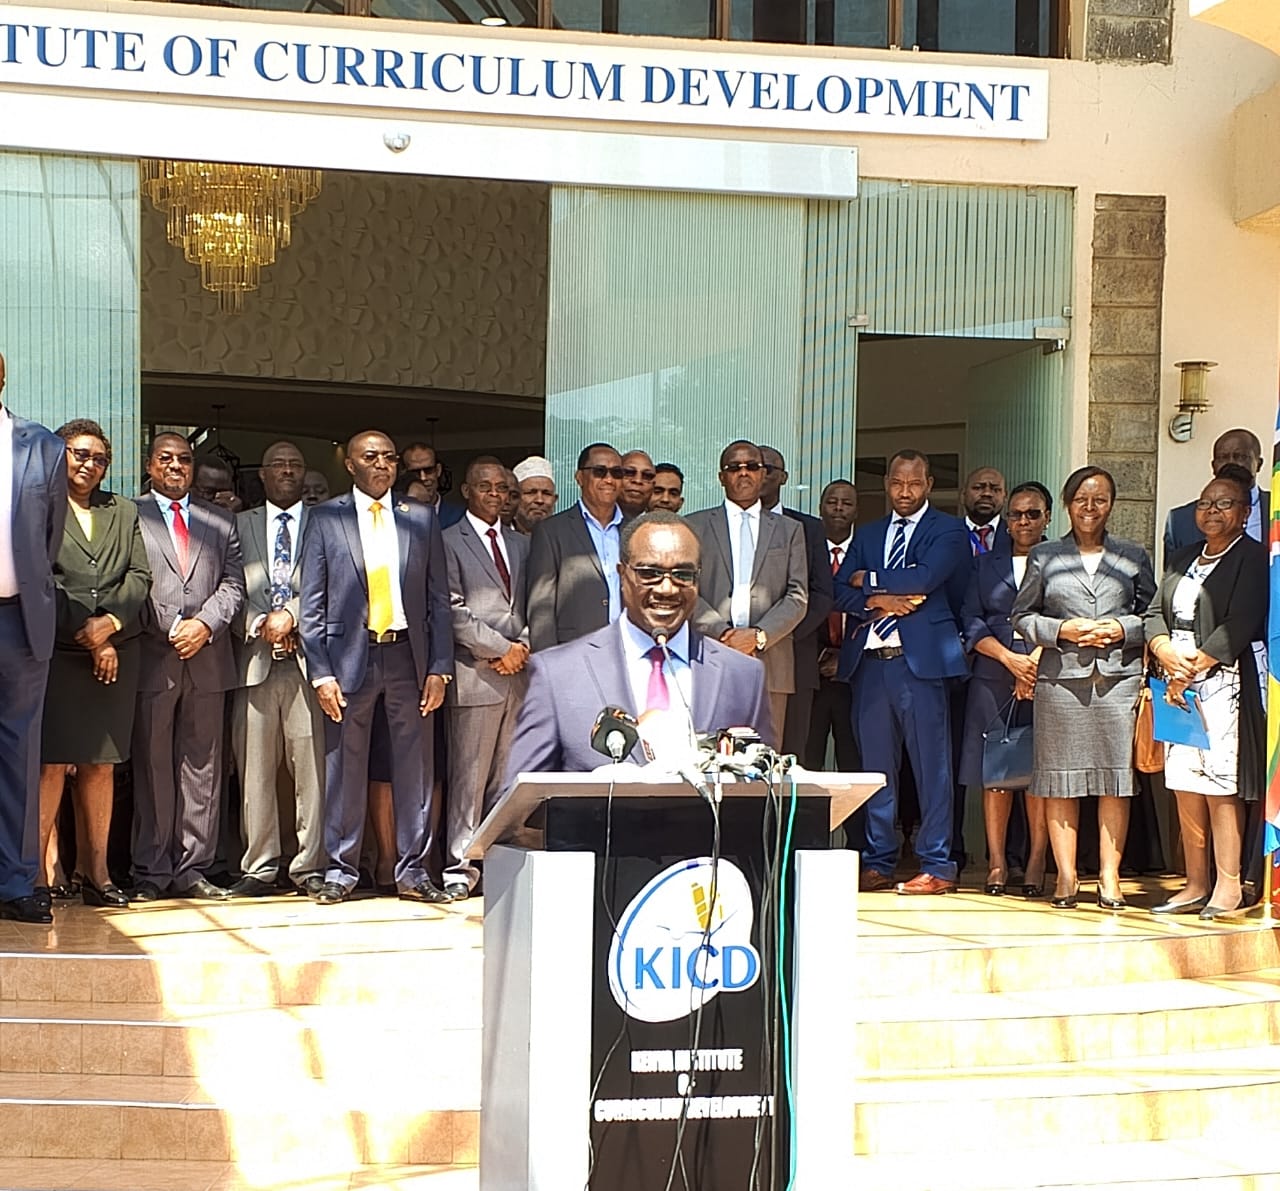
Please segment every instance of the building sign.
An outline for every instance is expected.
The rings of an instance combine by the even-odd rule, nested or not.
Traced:
[[[1048,71],[1040,69],[946,63],[918,55],[853,58],[786,56],[760,44],[742,52],[639,47],[626,38],[587,44],[533,37],[493,36],[424,23],[417,32],[394,32],[371,20],[365,29],[311,22],[269,25],[238,14],[233,21],[136,14],[127,7],[103,11],[27,7],[0,5],[0,84],[152,97],[203,97],[247,103],[340,105],[350,109],[392,109],[436,117],[463,113],[512,118],[589,120],[814,133],[877,133],[1044,140],[1048,133]]]

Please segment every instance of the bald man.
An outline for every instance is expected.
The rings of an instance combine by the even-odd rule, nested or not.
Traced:
[[[1226,464],[1236,464],[1244,467],[1250,475],[1256,477],[1263,464],[1262,448],[1258,437],[1247,429],[1235,428],[1222,435],[1214,442],[1211,465],[1215,477]],[[1164,532],[1164,556],[1166,560],[1176,551],[1204,539],[1195,522],[1195,499],[1171,510],[1167,516]],[[1270,492],[1259,487],[1255,478],[1252,496],[1252,505],[1245,528],[1246,535],[1265,543],[1270,521]]]

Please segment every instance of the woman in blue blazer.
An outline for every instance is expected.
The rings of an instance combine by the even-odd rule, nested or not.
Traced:
[[[973,654],[972,675],[968,687],[964,738],[959,767],[959,780],[966,786],[983,785],[983,806],[989,862],[985,892],[993,896],[1005,893],[1007,878],[1006,838],[1015,791],[984,786],[983,755],[984,734],[1015,698],[1021,701],[1015,713],[1021,723],[1029,720],[1040,651],[1013,630],[1009,617],[1033,546],[1042,541],[1052,508],[1052,498],[1044,486],[1034,481],[1016,486],[1009,497],[1006,516],[1011,545],[977,556],[962,611],[962,625],[966,648]],[[1025,798],[1029,840],[1028,857],[1021,891],[1026,898],[1042,896],[1048,838],[1043,799]]]

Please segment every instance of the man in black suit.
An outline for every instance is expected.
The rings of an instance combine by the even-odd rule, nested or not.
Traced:
[[[1238,428],[1227,431],[1214,442],[1211,469],[1216,477],[1224,465],[1233,464],[1244,467],[1250,475],[1256,477],[1264,462],[1260,440],[1249,430]],[[1195,524],[1195,499],[1172,509],[1167,515],[1163,540],[1165,561],[1172,553],[1203,539]],[[1244,532],[1255,540],[1266,543],[1270,518],[1270,492],[1259,487],[1255,478],[1252,492],[1252,506]]]
[[[40,923],[53,921],[48,894],[34,895],[37,870],[39,752],[44,698],[55,633],[55,607],[52,569],[60,548],[67,515],[66,443],[43,426],[11,414],[0,403],[0,918]],[[0,396],[5,386],[5,360],[0,354]]]
[[[624,517],[628,519],[638,516],[649,509],[656,477],[655,465],[647,452],[640,449],[629,450],[622,458],[623,478],[617,501]]]
[[[391,738],[392,780],[397,856],[395,880],[401,899],[441,903],[449,898],[427,875],[435,794],[432,713],[442,706],[454,659],[446,562],[439,523],[431,506],[390,496],[398,458],[388,435],[366,430],[348,442],[346,466],[354,481],[352,492],[310,510],[302,545],[301,640],[310,678],[327,721],[325,728],[326,792],[325,843],[330,865],[315,901],[328,905],[346,900],[356,885],[368,796],[369,742],[374,713],[381,695]]]
[[[814,698],[819,682],[817,637],[833,607],[832,571],[828,563],[825,531],[819,518],[782,505],[780,494],[789,477],[784,457],[776,448],[760,444],[764,475],[760,490],[760,499],[764,512],[785,515],[800,523],[804,533],[808,568],[808,606],[804,617],[792,632],[795,666],[795,691],[788,697],[782,736],[782,752],[801,757],[807,745]]]
[[[439,488],[443,469],[434,447],[419,441],[407,445],[400,454],[400,467],[397,479],[397,489],[401,494],[407,486],[416,480],[428,490],[422,501],[434,510],[442,530],[460,521],[465,511],[463,506],[444,501]]]

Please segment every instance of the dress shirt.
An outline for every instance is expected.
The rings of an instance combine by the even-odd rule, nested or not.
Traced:
[[[978,553],[977,544],[981,528],[989,528],[991,532],[991,539],[988,545],[988,550],[993,549],[998,535],[1001,517],[997,515],[983,527],[972,521],[966,514],[964,519],[966,527],[970,535],[971,547],[975,555]]]
[[[352,492],[366,572],[379,565],[385,566],[389,572],[392,610],[392,619],[388,630],[399,631],[407,628],[401,588],[399,547],[394,514],[395,496],[389,491],[378,501],[382,509],[382,531],[375,533],[371,508],[374,498],[354,487]]]
[[[873,629],[869,629],[863,649],[895,648],[902,646],[900,636],[896,628],[883,640]],[[906,519],[907,523],[904,529],[906,546],[908,550],[915,530],[929,507],[927,500],[920,510]],[[896,523],[901,519],[897,514],[891,514],[884,547],[884,564],[887,566],[898,527]],[[866,587],[873,589],[877,586],[877,572],[869,572],[863,581]]]
[[[299,555],[300,541],[299,529],[303,506],[301,499],[287,509],[276,506],[269,499],[265,503],[266,521],[266,560],[269,580],[274,583],[273,574],[275,543],[279,528],[279,517],[281,513],[287,513],[290,519],[287,525],[290,543],[290,559],[296,570]],[[262,625],[266,618],[266,614],[261,614],[254,620],[248,637],[255,638],[260,634]]]
[[[158,504],[176,554],[178,546],[174,530],[175,515],[171,507],[175,499],[163,495],[153,488],[151,494]],[[189,492],[175,502],[180,506],[183,518],[188,530],[190,544],[191,525]]]
[[[751,584],[739,582],[740,528],[742,515],[745,513],[749,521],[752,540],[758,549],[762,504],[758,500],[746,509],[726,499],[724,503],[727,518],[734,582],[731,598],[730,617],[732,625],[736,627],[749,627],[751,623]],[[781,502],[777,507],[781,510]]]
[[[13,548],[14,478],[14,422],[5,407],[0,406],[0,597],[11,597],[17,595],[19,591]]]
[[[1251,492],[1252,506],[1245,527],[1245,531],[1252,539],[1265,543],[1267,539],[1263,536],[1263,529],[1261,520],[1260,491],[1255,483]]]
[[[623,648],[632,695],[637,714],[643,714],[646,707],[652,664],[647,654],[655,645],[655,639],[639,628],[625,614],[618,619],[621,627]],[[671,693],[670,707],[673,712],[689,721],[692,734],[692,672],[689,660],[689,628],[686,622],[667,643],[667,655],[663,669]]]
[[[578,505],[601,566],[608,591],[610,622],[617,621],[622,611],[620,584],[620,576],[617,569],[620,561],[620,527],[623,520],[621,509],[615,505],[613,516],[607,525],[599,523],[580,499]]]
[[[488,536],[490,529],[498,529],[496,539],[498,549],[510,575],[511,569],[510,559],[503,536],[503,527],[500,519],[491,525],[476,517],[468,510],[465,515],[473,530],[480,539],[486,553],[492,558],[492,540]]]

